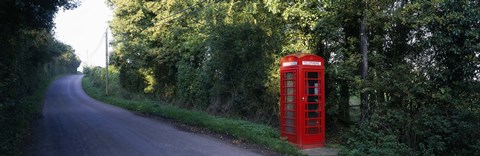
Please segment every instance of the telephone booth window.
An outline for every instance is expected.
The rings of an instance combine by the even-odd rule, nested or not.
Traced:
[[[307,97],[307,101],[305,104],[305,134],[319,134],[320,132],[321,119],[320,112],[320,100],[319,86],[320,82],[319,76],[319,72],[307,72],[309,71],[305,72],[305,94]]]
[[[285,128],[285,132],[294,134],[295,133],[296,121],[296,112],[295,108],[296,102],[295,97],[296,99],[296,82],[295,78],[296,78],[295,74],[297,74],[294,72],[285,72],[284,77],[284,92],[285,98],[285,102],[284,107],[285,105],[284,111],[285,115],[283,119],[284,120]]]

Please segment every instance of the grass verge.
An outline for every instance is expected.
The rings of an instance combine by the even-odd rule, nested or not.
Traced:
[[[140,99],[130,100],[115,96],[105,96],[102,90],[93,86],[88,77],[84,77],[82,81],[83,88],[88,95],[98,100],[140,113],[164,117],[189,125],[205,128],[210,131],[223,134],[229,135],[241,140],[256,144],[283,154],[294,155],[302,155],[297,148],[283,140],[280,139],[278,130],[268,126],[254,123],[242,120],[231,119],[220,117],[210,115],[204,112],[191,110],[182,109],[152,100],[145,99]]]

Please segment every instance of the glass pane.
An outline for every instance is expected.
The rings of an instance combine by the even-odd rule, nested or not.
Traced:
[[[306,126],[319,126],[319,122],[320,124],[319,120],[307,120],[306,122]]]
[[[307,116],[305,117],[310,118],[318,118],[319,117],[319,113],[317,112],[307,112],[306,114]]]
[[[309,134],[318,134],[320,132],[319,129],[320,128],[314,127],[312,128],[307,128],[306,133]]]
[[[287,81],[286,82],[286,87],[293,87],[294,85],[294,81],[293,80],[289,80]]]
[[[318,88],[308,88],[305,90],[307,90],[306,94],[318,95]]]
[[[286,107],[287,110],[294,110],[294,104],[287,104]]]
[[[288,73],[285,73],[285,78],[288,79],[293,79],[294,77],[294,73],[290,72],[286,72]]]
[[[293,118],[296,116],[294,114],[296,113],[289,111],[286,112],[286,117],[289,118]]]
[[[308,86],[311,87],[318,87],[318,80],[308,80]]]
[[[307,78],[318,78],[318,74],[319,76],[318,72],[308,72],[307,74]]]
[[[286,96],[286,101],[289,102],[294,102],[294,96]]]
[[[308,96],[308,102],[318,102],[318,96]]]
[[[293,127],[285,127],[285,131],[290,133],[294,133],[295,132]]]
[[[292,119],[286,119],[286,125],[289,126],[294,126],[294,120]]]
[[[287,88],[287,95],[293,95],[294,93],[294,88]]]
[[[318,106],[320,105],[316,104],[308,104],[307,106],[307,110],[318,110],[319,107]]]

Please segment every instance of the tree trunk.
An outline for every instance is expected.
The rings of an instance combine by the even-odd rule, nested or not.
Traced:
[[[340,100],[341,98],[339,112],[340,120],[347,124],[351,124],[350,111],[349,99],[350,95],[348,81],[342,81],[340,85]]]
[[[362,62],[360,68],[361,73],[361,77],[365,82],[368,72],[368,60],[367,56],[368,40],[366,31],[367,27],[367,23],[366,4],[363,8],[361,20],[360,29],[360,51],[362,58]],[[368,114],[368,95],[366,91],[362,90],[361,93],[361,102],[360,106],[361,112],[361,119],[364,120],[367,118]]]

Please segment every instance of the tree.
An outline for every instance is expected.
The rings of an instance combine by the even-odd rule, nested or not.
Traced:
[[[33,103],[26,100],[40,85],[45,83],[56,75],[64,73],[75,73],[80,61],[75,55],[72,48],[54,39],[53,30],[54,27],[53,18],[56,12],[60,9],[71,9],[77,6],[77,2],[72,0],[45,0],[39,1],[17,0],[5,0],[0,2],[0,44],[0,51],[2,56],[0,58],[0,126],[0,151],[6,155],[18,155],[19,146],[28,128],[29,123],[35,113],[39,111],[38,103]]]
[[[363,7],[360,22],[360,38],[360,51],[362,59],[361,65],[360,66],[361,78],[362,80],[366,80],[368,72],[368,51],[368,42],[367,21],[367,11],[366,7],[367,7],[368,0],[365,0],[365,2],[360,2]],[[366,91],[364,89],[366,88],[362,88],[361,95],[361,102],[360,106],[361,112],[361,119],[365,121],[368,117],[368,95]]]

